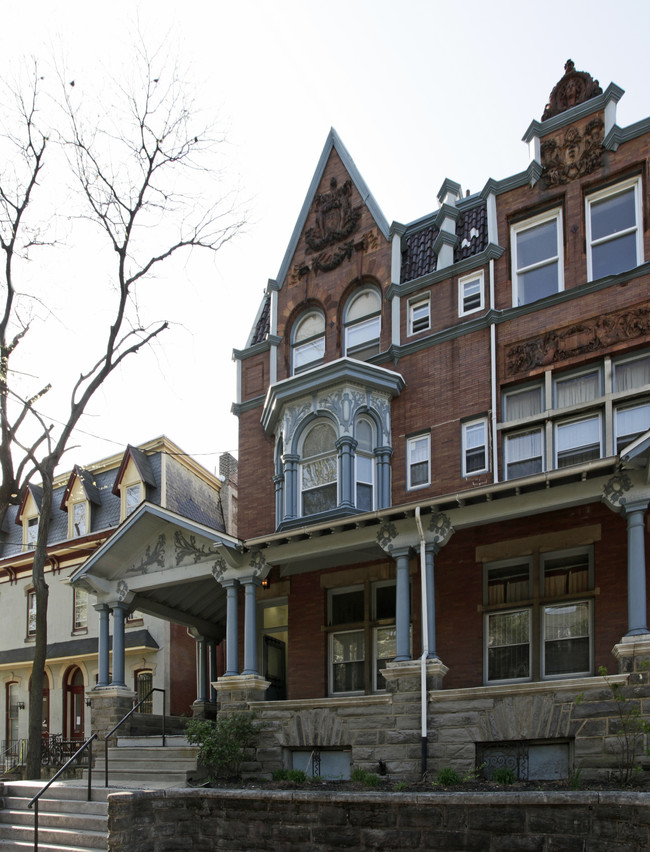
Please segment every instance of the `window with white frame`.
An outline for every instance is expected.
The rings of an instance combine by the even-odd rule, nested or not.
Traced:
[[[544,435],[542,427],[507,435],[504,439],[504,456],[505,478],[509,480],[542,472],[544,468]]]
[[[530,557],[485,566],[484,579],[485,644],[485,679],[487,683],[582,676],[590,673],[593,666],[593,638],[591,592],[594,586],[591,549],[577,549],[560,553],[535,553]]]
[[[36,635],[36,611],[37,607],[36,600],[36,593],[34,589],[27,591],[27,636],[32,637]]]
[[[356,487],[355,504],[357,508],[363,511],[371,511],[374,507],[374,484],[375,474],[374,439],[374,431],[370,422],[364,418],[360,418],[355,425],[355,436],[357,443],[355,454],[355,471]]]
[[[583,373],[566,377],[561,376],[554,380],[555,408],[563,408],[592,401],[601,396],[601,372],[599,368]]]
[[[35,547],[37,542],[39,518],[37,516],[25,519],[24,525],[25,533],[25,543],[27,548],[31,549]]]
[[[487,418],[467,422],[462,424],[462,473],[464,477],[484,472],[488,470]]]
[[[77,587],[73,587],[73,632],[79,632],[86,631],[88,626],[88,595],[85,590]]]
[[[431,325],[430,314],[430,297],[428,293],[426,296],[419,296],[409,301],[408,306],[408,335],[410,336],[430,329]]]
[[[307,431],[302,443],[300,473],[302,505],[301,512],[302,516],[314,514],[335,508],[337,504],[337,490],[338,458],[336,446],[336,433],[331,423],[319,421]]]
[[[555,427],[555,439],[556,467],[561,468],[600,458],[602,453],[601,418],[599,412],[597,414],[568,421],[558,422]]]
[[[511,226],[512,254],[513,306],[528,304],[558,292],[564,289],[563,264],[562,211],[558,209]]]
[[[125,517],[126,517],[133,513],[139,506],[142,498],[142,487],[140,482],[128,485],[125,489],[125,495],[124,499],[125,503]]]
[[[299,319],[294,328],[292,339],[292,372],[295,374],[322,364],[325,353],[325,319],[321,311],[311,310]]]
[[[482,271],[459,279],[458,286],[459,317],[475,312],[484,308],[484,277]]]
[[[635,404],[617,407],[615,411],[615,451],[618,455],[629,444],[650,428],[650,401],[646,401]]]
[[[329,661],[329,694],[378,692],[384,690],[386,685],[382,673],[386,663],[394,658],[396,653],[396,631],[395,627],[396,607],[395,583],[391,580],[374,582],[367,582],[350,587],[330,590],[328,599]]]
[[[542,384],[532,386],[528,386],[503,393],[503,420],[508,421],[519,420],[540,414],[543,410],[543,396],[544,398]]]
[[[641,178],[634,178],[591,194],[586,199],[587,269],[589,281],[629,270],[643,262],[641,187]]]
[[[415,489],[430,485],[430,434],[428,433],[411,437],[407,439],[407,489]]]
[[[381,318],[381,295],[375,287],[367,287],[357,292],[349,299],[344,311],[344,347],[346,355],[362,360],[366,360],[379,352],[380,348]]]
[[[89,511],[89,505],[87,501],[79,501],[69,505],[68,510],[71,521],[70,538],[76,538],[85,536],[89,531],[88,517]]]

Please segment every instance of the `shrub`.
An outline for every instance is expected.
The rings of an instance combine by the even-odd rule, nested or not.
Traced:
[[[444,767],[438,771],[436,778],[435,783],[441,786],[453,786],[461,783],[462,779],[458,772],[454,769],[450,767]]]
[[[307,775],[303,770],[297,769],[285,769],[287,768],[274,771],[271,778],[275,781],[287,781],[299,784],[304,784],[307,779]]]
[[[377,787],[380,783],[380,777],[378,774],[369,772],[360,768],[353,769],[351,776],[351,780],[363,784],[368,787]]]
[[[220,775],[230,777],[239,776],[241,764],[245,757],[247,749],[253,744],[257,731],[252,714],[235,713],[231,715],[220,717],[215,721],[194,719],[189,722],[186,728],[186,735],[188,742],[199,745],[198,760],[207,770],[212,781]]]
[[[509,785],[515,782],[516,778],[513,770],[507,767],[500,767],[495,769],[492,775],[492,780],[500,784]]]

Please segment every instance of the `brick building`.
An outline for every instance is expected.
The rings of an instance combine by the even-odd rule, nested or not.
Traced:
[[[237,352],[239,438],[239,541],[198,539],[193,550],[196,578],[214,577],[212,615],[226,639],[226,672],[213,683],[220,713],[251,706],[262,720],[254,772],[295,765],[317,774],[347,775],[356,766],[404,777],[444,766],[466,769],[507,765],[524,778],[557,778],[580,769],[585,777],[613,770],[619,758],[603,667],[650,711],[644,661],[650,657],[646,568],[650,403],[650,229],[648,225],[650,118],[624,129],[615,124],[620,87],[602,88],[569,60],[544,112],[525,132],[531,158],[527,169],[466,196],[454,180],[444,180],[435,211],[409,224],[388,224],[335,131],[330,131],[277,278],[270,281],[245,348]],[[177,581],[188,552],[182,551],[169,575]]]

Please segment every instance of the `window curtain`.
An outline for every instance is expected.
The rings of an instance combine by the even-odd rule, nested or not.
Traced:
[[[615,366],[615,390],[620,391],[629,390],[649,384],[650,384],[650,356],[632,361],[619,364]]]
[[[599,374],[596,372],[561,381],[556,382],[556,406],[559,408],[587,402],[596,398],[600,395],[600,387]]]
[[[510,394],[506,398],[506,415],[505,419],[510,420],[520,419],[537,414],[541,412],[541,388],[537,387],[528,390]]]

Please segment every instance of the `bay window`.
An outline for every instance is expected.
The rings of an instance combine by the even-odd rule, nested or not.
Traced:
[[[302,515],[309,515],[335,508],[337,504],[338,459],[335,445],[336,435],[334,428],[327,422],[319,422],[308,431],[303,441],[302,448],[301,476]]]

